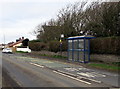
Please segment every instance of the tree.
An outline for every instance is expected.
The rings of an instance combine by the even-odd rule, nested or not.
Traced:
[[[37,38],[45,42],[55,40],[59,40],[60,38],[60,34],[64,34],[66,39],[67,38],[71,36],[82,35],[86,34],[85,33],[98,37],[102,37],[115,36],[119,36],[120,34],[120,2],[93,2],[90,4],[89,4],[86,2],[82,2],[80,3],[76,3],[72,5],[73,4],[71,4],[60,10],[58,14],[56,19],[52,19],[45,23],[37,26]],[[80,34],[81,33],[83,34]]]
[[[26,39],[22,41],[22,45],[24,46],[28,46],[29,39]]]

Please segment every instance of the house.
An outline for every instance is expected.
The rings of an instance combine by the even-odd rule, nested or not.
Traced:
[[[12,49],[13,52],[15,52],[17,48],[17,47],[22,46],[22,42],[24,39],[24,37],[17,39],[16,42],[12,42],[8,43],[8,47]]]
[[[0,49],[2,49],[6,46],[4,44],[0,44]]]

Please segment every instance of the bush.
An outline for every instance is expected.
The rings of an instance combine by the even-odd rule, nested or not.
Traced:
[[[105,54],[120,54],[120,37],[103,37],[105,38],[100,38],[92,39],[91,41],[91,45],[90,43],[91,47],[90,45],[91,49],[91,53]]]
[[[49,51],[55,52],[59,52],[60,50],[60,42],[58,41],[53,41],[49,42]],[[63,41],[62,44],[61,51],[67,51],[67,41]]]
[[[62,51],[67,51],[68,47],[68,45],[67,41],[63,41],[62,44]]]
[[[45,43],[41,42],[29,42],[29,48],[34,51],[39,51],[47,49],[47,45]]]
[[[58,41],[53,41],[49,42],[48,46],[49,44],[49,51],[53,52],[57,52],[60,51],[60,42]]]

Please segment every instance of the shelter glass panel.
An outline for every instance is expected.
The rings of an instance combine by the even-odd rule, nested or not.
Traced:
[[[83,39],[79,39],[79,42],[78,49],[84,49],[84,40]]]
[[[79,52],[79,61],[82,62],[84,61],[84,52],[80,51]]]
[[[74,61],[78,61],[78,51],[74,51]]]
[[[74,40],[74,49],[78,49],[78,40]]]
[[[88,50],[88,47],[89,43],[88,39],[85,39],[85,49]]]
[[[72,51],[69,51],[69,60],[72,60]]]
[[[88,62],[89,60],[88,55],[88,51],[86,51],[85,54],[85,61]]]
[[[69,44],[68,45],[69,47],[67,48],[72,49],[72,40],[68,40]]]

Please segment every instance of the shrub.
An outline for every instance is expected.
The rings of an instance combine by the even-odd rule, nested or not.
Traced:
[[[45,43],[41,42],[29,42],[29,46],[31,50],[36,51],[40,51],[46,49],[47,49],[47,45]]]
[[[56,52],[60,51],[60,42],[58,41],[52,41],[50,42],[49,43],[49,51]],[[63,41],[62,44],[61,51],[67,51],[67,41]]]
[[[91,47],[90,45],[91,49],[91,53],[95,53],[104,54],[120,54],[120,37],[103,37],[105,38],[100,38],[92,39],[91,41],[91,45],[90,43]]]
[[[49,51],[56,52],[60,51],[60,42],[58,41],[53,41],[49,42],[48,46],[49,44]]]
[[[62,44],[62,51],[67,51],[68,47],[68,45],[67,41],[63,41]]]

